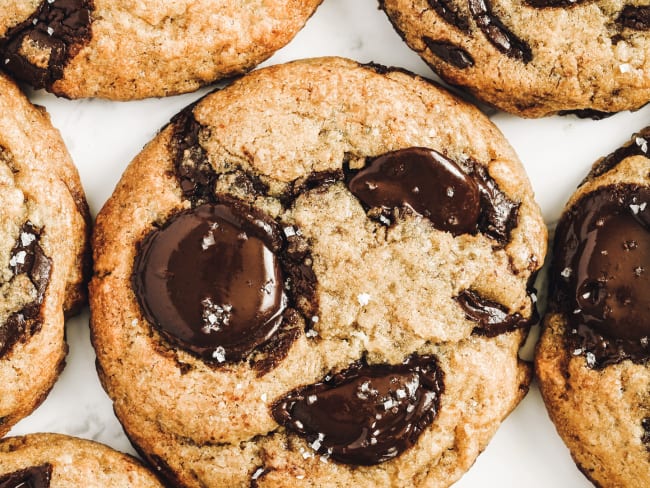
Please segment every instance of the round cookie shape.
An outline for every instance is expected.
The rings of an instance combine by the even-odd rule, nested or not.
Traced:
[[[448,83],[464,87],[477,98],[505,111],[525,117],[538,117],[559,113],[574,113],[579,116],[599,118],[618,111],[638,109],[650,100],[650,9],[636,2],[613,2],[609,0],[515,0],[380,0],[380,4],[403,39]]]
[[[77,171],[72,163],[58,131],[52,127],[46,112],[31,105],[15,84],[4,75],[0,75],[0,179],[3,214],[0,224],[0,283],[3,299],[0,309],[0,381],[4,387],[0,401],[0,434],[4,435],[19,420],[27,415],[43,401],[62,368],[67,347],[64,340],[64,315],[74,313],[86,300],[85,286],[90,270],[89,213]]]
[[[28,434],[21,437],[10,437],[0,440],[0,488],[61,488],[73,486],[118,488],[128,486],[136,486],[146,488],[159,488],[163,486],[152,473],[147,470],[135,459],[96,442],[58,434]]]
[[[171,2],[144,2],[132,0],[11,0],[0,15],[0,58],[3,69],[17,79],[67,98],[97,97],[118,100],[128,100],[171,95],[193,91],[214,81],[246,72],[269,57],[293,38],[320,4],[321,0],[258,0],[242,2],[235,0],[182,0]]]
[[[545,254],[545,229],[521,164],[496,128],[474,108],[415,75],[338,58],[320,58],[258,70],[180,112],[136,158],[98,216],[94,237],[95,274],[91,284],[91,327],[100,378],[129,437],[140,452],[177,486],[351,486],[451,484],[469,468],[504,418],[526,393],[531,369],[516,356],[534,308],[528,287]],[[200,351],[173,338],[146,309],[141,281],[158,273],[162,293],[185,298],[194,310],[193,333],[202,335],[209,347]],[[211,216],[203,226],[185,225],[168,242],[188,242],[197,276],[204,272],[213,289],[192,297],[170,265],[149,270],[151,242],[176,224],[199,214]],[[243,305],[235,295],[220,294],[221,287],[266,294],[274,305],[243,327],[228,328],[234,317],[244,316]],[[268,282],[254,278],[238,264],[246,238],[266,254]],[[452,217],[463,204],[478,207],[469,223],[449,231],[447,218],[437,219],[435,201],[444,202]],[[234,354],[220,335],[232,333],[247,344]],[[475,297],[475,314],[465,311],[460,297],[469,292]],[[426,175],[413,193],[411,171]],[[226,214],[237,216],[235,229],[223,224]],[[247,259],[247,265],[259,271],[261,258]],[[471,202],[453,198],[456,192],[473,195]],[[280,317],[278,326],[267,327],[267,317]],[[396,169],[399,177],[388,183],[385,174]],[[205,310],[201,302],[209,292],[212,303]]]
[[[569,201],[556,230],[553,261],[550,272],[550,302],[536,356],[536,369],[545,403],[560,435],[568,446],[576,463],[589,479],[599,486],[646,486],[650,481],[650,348],[647,341],[650,331],[650,282],[648,278],[650,267],[650,162],[648,151],[650,130],[646,128],[634,136],[629,143],[596,163],[591,172]]]

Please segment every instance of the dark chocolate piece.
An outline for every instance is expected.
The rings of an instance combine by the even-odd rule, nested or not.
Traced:
[[[49,488],[52,471],[52,464],[42,464],[44,465],[34,466],[7,474],[3,475],[0,475],[0,488]]]
[[[518,221],[518,210],[520,204],[513,201],[504,193],[500,189],[495,181],[489,174],[486,167],[476,162],[470,160],[465,163],[466,168],[468,172],[478,184],[481,202],[480,209],[480,214],[478,222],[478,230],[482,233],[497,241],[500,245],[504,245],[509,241],[510,233],[516,226]]]
[[[345,169],[348,188],[364,204],[369,216],[387,225],[391,223],[397,209],[415,212],[428,218],[436,228],[456,234],[480,232],[495,240],[501,245],[508,243],[510,232],[517,224],[519,204],[512,201],[501,191],[484,166],[472,160],[464,162],[461,167],[435,150],[418,147],[412,147],[387,153],[376,158],[360,170]]]
[[[614,168],[625,159],[632,156],[638,155],[650,158],[649,146],[650,142],[650,127],[646,127],[639,132],[633,135],[631,139],[626,144],[596,163],[582,184],[588,180],[599,176]]]
[[[619,25],[630,29],[643,31],[650,30],[650,6],[640,6],[626,5],[617,18],[616,21]]]
[[[501,304],[483,297],[473,290],[464,290],[455,299],[465,312],[467,319],[474,321],[478,324],[474,329],[474,333],[489,337],[493,337],[500,334],[531,325],[535,318],[534,312],[530,318],[524,318],[520,313],[508,314],[508,309]]]
[[[210,163],[207,153],[200,143],[200,135],[202,127],[196,120],[192,112],[193,105],[178,113],[172,120],[173,133],[170,145],[176,174],[184,198],[189,199],[194,207],[207,202],[215,203],[214,194],[214,187],[217,175]]]
[[[642,420],[642,426],[644,430],[644,433],[642,437],[642,441],[646,446],[646,450],[650,451],[650,417],[647,417]]]
[[[92,0],[43,0],[38,8],[27,20],[8,30],[4,38],[0,39],[0,59],[5,70],[17,78],[30,84],[36,88],[49,88],[54,82],[62,77],[64,69],[69,60],[80,50],[82,45],[91,39],[91,16],[93,8]],[[29,62],[21,53],[24,42],[33,43],[44,51],[49,51],[47,67],[37,66]]]
[[[649,338],[650,334],[650,234],[650,188],[629,184],[620,184],[600,188],[583,197],[564,213],[556,231],[554,247],[554,259],[551,273],[552,293],[551,309],[567,316],[567,341],[574,355],[584,354],[590,367],[599,368],[628,359],[643,364],[650,356]]]
[[[475,232],[480,210],[480,196],[478,187],[474,180],[455,163],[434,150],[414,147],[384,154],[373,160],[348,181],[348,189],[369,209],[379,209],[385,218],[390,219],[395,208],[405,208],[428,218],[437,229],[448,231],[456,235]]]
[[[441,18],[451,25],[466,33],[470,33],[470,26],[469,19],[464,16],[454,4],[453,1],[447,0],[427,0],[429,4]]]
[[[142,244],[134,264],[133,286],[145,316],[168,340],[208,360],[219,362],[240,360],[259,345],[267,341],[280,327],[287,300],[284,290],[284,277],[277,254],[281,250],[282,240],[277,224],[259,212],[235,203],[203,204],[194,210],[177,213],[160,229],[149,234]]]
[[[460,69],[465,69],[474,65],[474,61],[471,55],[467,51],[460,47],[446,41],[435,40],[428,37],[424,37],[423,40],[432,53],[444,61]]]
[[[498,50],[510,57],[521,61],[528,64],[532,59],[532,52],[528,44],[519,38],[506,27],[501,21],[492,11],[489,0],[468,0],[470,11],[475,21],[490,43],[494,45]]]
[[[321,382],[294,390],[276,402],[272,408],[272,414],[278,423],[307,440],[314,451],[342,463],[360,465],[375,465],[394,458],[415,444],[421,432],[429,426],[437,415],[440,405],[440,397],[444,390],[443,375],[434,356],[412,356],[400,365],[368,365],[360,361],[341,372],[328,376]]]
[[[32,302],[26,305],[20,310],[9,315],[5,323],[0,326],[0,357],[7,353],[17,342],[34,334],[39,331],[42,325],[40,318],[40,309],[49,281],[52,264],[50,259],[45,255],[39,243],[41,231],[35,228],[30,222],[26,222],[21,229],[17,241],[10,254],[9,266],[14,275],[27,274],[36,291],[36,296]]]

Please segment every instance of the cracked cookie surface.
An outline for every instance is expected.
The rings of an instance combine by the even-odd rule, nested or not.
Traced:
[[[650,373],[648,336],[650,332],[650,163],[648,148],[650,129],[646,128],[632,137],[629,143],[596,163],[588,176],[568,202],[557,229],[550,277],[551,289],[549,310],[544,319],[544,330],[537,348],[536,367],[542,393],[550,416],[581,471],[598,486],[647,486],[650,482]]]
[[[77,171],[72,163],[58,131],[53,128],[44,109],[34,107],[7,76],[0,75],[0,179],[2,207],[2,220],[0,224],[0,292],[3,298],[0,310],[0,380],[4,386],[0,401],[0,433],[4,434],[20,419],[31,412],[45,397],[62,368],[66,349],[64,338],[64,314],[72,313],[82,305],[86,298],[85,283],[89,273],[89,213]]]
[[[163,2],[127,0],[9,0],[0,14],[0,60],[5,71],[37,88],[45,88],[55,94],[70,98],[95,97],[124,100],[173,95],[195,90],[216,80],[240,74],[259,64],[290,41],[313,13],[322,0],[178,0]]]
[[[327,57],[257,70],[184,110],[135,158],[99,215],[94,238],[95,273],[91,284],[91,326],[100,377],[128,434],[143,455],[179,486],[422,486],[451,484],[469,468],[502,421],[527,391],[531,369],[516,356],[534,308],[527,284],[544,259],[546,231],[523,168],[501,134],[478,110],[424,80],[407,73]],[[345,413],[330,415],[342,401],[349,406]]]
[[[650,7],[634,2],[619,0],[574,1],[556,0],[380,0],[381,5],[404,40],[443,78],[450,83],[464,87],[476,97],[503,110],[526,117],[534,117],[568,112],[583,116],[598,118],[614,112],[638,109],[650,100]]]

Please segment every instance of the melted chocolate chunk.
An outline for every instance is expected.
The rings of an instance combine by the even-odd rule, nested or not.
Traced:
[[[481,210],[478,222],[478,227],[479,231],[497,241],[500,245],[504,245],[508,242],[511,230],[516,227],[518,220],[518,215],[519,203],[514,202],[505,195],[483,165],[469,160],[466,164],[469,174],[473,176],[478,185],[480,193],[481,205]]]
[[[439,41],[425,36],[423,40],[432,53],[444,61],[460,69],[465,69],[474,65],[474,61],[471,55],[467,51],[460,47],[446,41]]]
[[[15,343],[22,339],[30,336],[39,331],[41,327],[40,314],[40,309],[49,281],[52,264],[50,259],[45,255],[39,243],[40,233],[30,222],[26,222],[23,226],[17,241],[10,254],[9,266],[14,275],[27,274],[36,291],[36,298],[20,310],[9,315],[5,323],[0,326],[0,357],[7,353]]]
[[[536,315],[534,312],[530,318],[523,318],[520,313],[508,314],[507,308],[497,302],[485,298],[472,290],[464,290],[455,299],[464,311],[467,319],[474,321],[478,324],[474,329],[474,333],[486,336],[491,337],[520,328],[526,327],[530,325],[535,321]]]
[[[64,69],[69,60],[80,50],[82,45],[91,39],[91,13],[93,9],[92,0],[43,0],[35,13],[22,23],[8,30],[4,38],[0,39],[0,58],[5,69],[15,77],[28,83],[37,88],[50,87],[54,82],[62,77]],[[46,67],[33,65],[22,53],[24,43],[34,43],[39,49],[50,52]]]
[[[178,114],[172,119],[173,131],[171,142],[171,150],[177,177],[184,197],[190,200],[194,207],[207,202],[215,203],[214,192],[214,186],[217,179],[217,175],[210,163],[207,153],[200,144],[200,134],[202,127],[195,119],[192,112],[193,105]]]
[[[635,30],[642,30],[640,31],[650,30],[650,6],[640,6],[626,5],[617,18],[616,22],[623,27]]]
[[[475,21],[488,40],[492,44],[500,51],[510,57],[521,61],[528,64],[532,59],[532,52],[529,46],[508,29],[492,11],[489,0],[469,0],[469,9]]]
[[[284,277],[277,254],[281,250],[282,240],[276,223],[258,212],[235,203],[203,204],[194,210],[177,213],[161,229],[153,231],[143,242],[134,264],[133,286],[145,316],[168,340],[208,360],[219,362],[240,360],[276,333],[282,322],[282,315],[287,306],[287,298],[284,292]]]
[[[11,473],[0,476],[0,488],[49,488],[52,471],[52,465],[48,464],[42,464],[44,465],[34,466]]]
[[[649,146],[650,142],[650,127],[646,127],[632,137],[629,142],[609,155],[605,157],[596,163],[588,175],[582,183],[599,176],[614,168],[625,159],[632,156],[638,155],[650,158]]]
[[[390,460],[415,444],[421,432],[429,426],[437,415],[440,405],[440,396],[444,392],[443,375],[434,356],[413,356],[400,365],[367,365],[360,361],[351,365],[348,369],[327,377],[321,382],[294,390],[273,405],[272,413],[276,421],[289,430],[306,439],[315,451],[342,463],[360,465],[374,465]]]
[[[475,231],[480,211],[480,196],[478,187],[474,180],[453,162],[434,150],[423,148],[409,148],[388,153],[378,157],[348,181],[348,188],[364,205],[371,209],[379,209],[385,218],[390,219],[395,208],[405,208],[428,218],[437,229],[448,231],[456,235]]]
[[[603,187],[583,197],[565,213],[559,224],[556,232],[551,280],[554,285],[551,306],[553,310],[566,314],[568,320],[567,333],[568,342],[574,354],[584,354],[590,367],[599,368],[628,359],[638,363],[645,362],[650,356],[648,340],[650,336],[650,227],[650,188],[627,184]]]
[[[447,0],[427,0],[429,4],[441,18],[451,25],[466,33],[470,33],[470,25],[469,21],[458,9],[454,4],[453,1]]]
[[[463,168],[436,151],[428,148],[411,147],[381,155],[360,171],[346,170],[348,188],[365,206],[370,216],[385,224],[392,223],[395,208],[417,213],[428,218],[436,228],[457,234],[480,232],[497,241],[501,246],[508,242],[511,230],[516,226],[519,204],[512,201],[501,191],[484,166],[473,161],[463,162]]]

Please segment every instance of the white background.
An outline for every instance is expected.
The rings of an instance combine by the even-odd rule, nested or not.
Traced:
[[[79,170],[93,215],[97,213],[112,191],[127,164],[175,113],[209,90],[205,89],[193,94],[134,102],[110,102],[98,100],[68,101],[43,92],[28,92],[32,101],[47,108],[54,124],[60,131]],[[595,160],[615,149],[650,121],[650,106],[633,113],[622,113],[601,121],[581,120],[574,117],[554,117],[538,120],[527,120],[490,110],[491,118],[513,145],[527,170],[547,224],[553,227],[564,204]],[[530,393],[504,423],[488,447],[473,467],[455,486],[463,488],[508,487],[587,487],[591,486],[577,469],[547,416],[536,385],[532,384]],[[286,47],[264,64],[275,64],[304,57],[339,55],[360,61],[399,66],[428,77],[433,77],[432,72],[402,41],[378,7],[377,0],[325,0],[303,31]],[[40,431],[65,433],[100,441],[122,451],[134,453],[112,411],[111,403],[101,388],[95,374],[94,353],[89,342],[87,309],[82,315],[67,322],[67,334],[70,350],[65,369],[50,395],[37,411],[14,428],[12,435]]]

